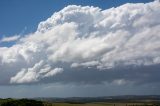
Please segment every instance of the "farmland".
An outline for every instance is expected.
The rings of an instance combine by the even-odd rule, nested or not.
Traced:
[[[21,99],[15,99],[11,98],[5,99],[0,99],[0,106],[160,106],[160,96],[155,96],[151,95],[153,96],[121,96],[103,97],[79,97],[61,98],[57,98],[53,97],[49,98],[39,98]]]

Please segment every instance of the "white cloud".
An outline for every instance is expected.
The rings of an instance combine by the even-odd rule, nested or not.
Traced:
[[[90,68],[88,67],[90,67],[98,65],[100,63],[97,61],[89,61],[91,62],[79,63],[75,63],[71,64],[71,68],[82,67],[82,66]]]
[[[16,74],[16,76],[12,77],[10,81],[12,83],[29,83],[36,82],[45,77],[50,77],[62,72],[64,70],[61,68],[56,68],[52,70],[51,71],[51,67],[50,66],[45,64],[44,61],[41,61],[37,63],[32,67],[27,69],[23,69]]]
[[[47,78],[55,77],[60,74],[66,74],[70,70],[74,70],[87,67],[92,68],[96,68],[96,70],[104,70],[112,68],[112,69],[120,67],[133,66],[144,66],[155,65],[160,63],[160,45],[160,20],[158,19],[160,16],[160,10],[159,12],[160,4],[156,1],[144,4],[142,3],[134,4],[126,4],[119,7],[103,10],[97,7],[81,6],[70,5],[58,12],[53,14],[49,19],[40,23],[36,32],[31,34],[27,35],[19,40],[16,44],[11,47],[0,47],[0,68],[1,73],[0,77],[7,74],[7,81],[14,83],[25,83],[40,82]],[[113,80],[115,80],[113,76]]]
[[[58,73],[64,72],[63,71],[63,69],[61,68],[56,68],[52,70],[45,74],[44,77],[48,77],[56,75]]]
[[[0,42],[8,42],[17,41],[20,37],[20,35],[14,35],[16,36],[4,37],[0,40]]]

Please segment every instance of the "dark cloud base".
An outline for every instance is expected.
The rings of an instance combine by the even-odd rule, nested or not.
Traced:
[[[73,68],[72,71],[69,67],[67,70],[66,68],[64,72],[53,77],[47,78],[42,80],[43,83],[57,83],[57,82],[65,84],[71,83],[78,84],[102,84],[108,82],[106,83],[111,83],[115,80],[118,79],[116,80],[122,79],[126,81],[127,82],[126,84],[132,83],[133,84],[146,84],[155,83],[159,83],[160,79],[159,74],[160,76],[160,70],[159,72],[160,67],[159,63],[158,65],[146,66],[138,66],[132,67],[134,66],[126,67],[122,67],[115,69],[114,67],[114,69],[98,70],[95,68],[77,68],[74,70]]]

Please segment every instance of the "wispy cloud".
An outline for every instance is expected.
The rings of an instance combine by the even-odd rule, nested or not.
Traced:
[[[0,40],[0,42],[10,42],[17,41],[20,37],[20,35],[14,35],[16,36],[4,37]]]

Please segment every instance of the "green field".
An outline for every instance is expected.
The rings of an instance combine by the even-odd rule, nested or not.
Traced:
[[[47,105],[50,106],[160,106],[160,105],[156,104],[148,103],[108,103],[102,102],[98,102],[96,103],[92,103],[78,104],[62,103],[52,103],[52,105]]]
[[[0,99],[0,106],[160,106],[160,104],[150,103],[151,102],[137,103],[114,103],[100,102],[84,103],[67,103],[63,102],[65,103],[61,102],[57,103],[51,102],[44,102],[35,100],[23,99],[18,99],[20,100],[14,99]]]

